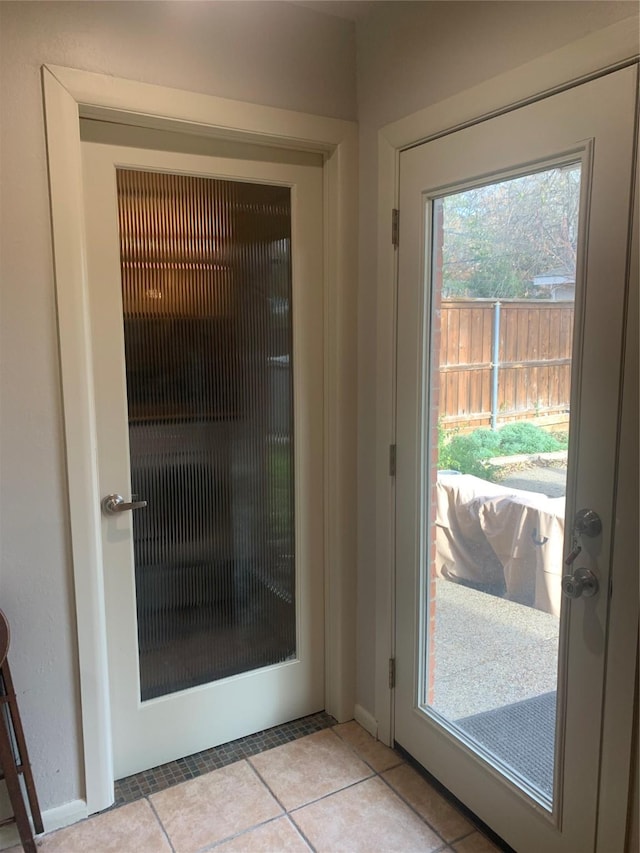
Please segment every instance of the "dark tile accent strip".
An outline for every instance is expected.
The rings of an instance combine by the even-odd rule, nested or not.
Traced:
[[[324,711],[316,714],[298,719],[233,741],[119,780],[115,782],[115,801],[112,808],[132,802],[163,790],[167,788],[243,759],[336,725],[336,720]]]

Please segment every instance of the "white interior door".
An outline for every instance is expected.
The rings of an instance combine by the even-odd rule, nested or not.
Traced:
[[[606,648],[624,307],[637,70],[631,67],[400,154],[400,224],[398,301],[396,635],[395,740],[519,852],[594,850]],[[577,512],[592,509],[602,525]]]
[[[324,708],[323,601],[323,315],[322,165],[306,155],[269,163],[264,152],[255,159],[208,156],[84,141],[83,150],[93,360],[102,516],[102,533],[114,760],[116,779]]]

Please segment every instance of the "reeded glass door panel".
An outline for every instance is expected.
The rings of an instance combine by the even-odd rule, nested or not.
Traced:
[[[118,168],[117,177],[132,492],[148,504],[134,513],[134,546],[141,700],[146,700],[296,657],[291,284],[291,192],[286,187]]]
[[[549,808],[553,804],[559,639],[573,332],[581,168],[577,163],[454,193],[429,201],[429,220],[432,236],[429,375],[426,379],[428,410],[425,427],[428,463],[424,503],[428,546],[424,585],[428,597],[423,618],[423,664],[420,705],[454,730],[470,746]]]

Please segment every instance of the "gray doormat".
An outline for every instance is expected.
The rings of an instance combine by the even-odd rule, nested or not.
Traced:
[[[556,692],[552,691],[529,699],[457,720],[456,723],[462,730],[550,799],[553,793],[553,780],[556,708]]]

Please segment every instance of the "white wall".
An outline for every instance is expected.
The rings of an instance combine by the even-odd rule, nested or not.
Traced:
[[[375,716],[374,688],[375,646],[375,582],[376,478],[385,474],[376,469],[376,429],[386,430],[386,425],[376,425],[376,281],[377,201],[377,132],[380,127],[435,103],[638,12],[636,2],[477,2],[376,2],[368,16],[357,23],[358,91],[360,134],[360,262],[358,378],[359,439],[358,458],[358,606],[357,703]],[[629,25],[638,27],[637,17]]]
[[[220,3],[4,2],[0,4],[1,204],[1,318],[2,374],[0,516],[1,527],[0,604],[11,622],[13,638],[10,657],[42,807],[46,809],[84,796],[73,591],[65,485],[65,467],[40,69],[42,63],[53,63],[274,106],[348,119],[356,118],[354,24],[289,4],[265,2]]]

